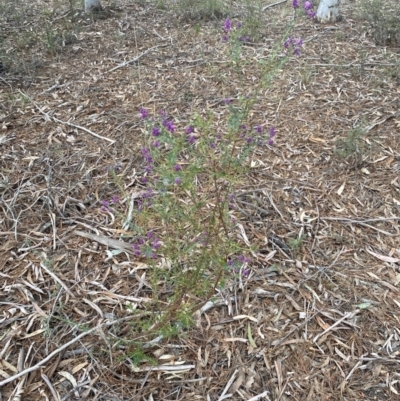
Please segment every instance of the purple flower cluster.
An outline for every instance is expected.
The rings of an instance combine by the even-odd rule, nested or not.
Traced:
[[[170,120],[170,121],[163,117],[162,124],[170,133],[174,133],[175,129],[175,126],[172,120]]]
[[[156,137],[160,135],[161,131],[159,127],[156,126],[152,128],[151,133],[152,136]]]
[[[160,137],[166,130],[170,133],[174,133],[176,128],[173,120],[169,120],[165,112],[160,109],[159,114],[161,118],[161,122],[155,124],[150,130],[151,135],[156,138]],[[140,115],[143,120],[148,119],[149,112],[144,108],[140,108]],[[160,146],[160,142],[157,138],[153,143],[153,146],[157,148]],[[152,118],[149,123],[151,124],[156,119]]]
[[[314,18],[316,14],[313,9],[313,5],[311,1],[306,0],[302,0],[304,10],[309,17],[310,18]],[[295,10],[296,9],[300,7],[299,0],[292,0],[292,6]]]
[[[286,54],[290,51],[288,50],[291,49],[293,50],[293,54],[297,56],[297,58],[300,54],[300,48],[302,47],[303,43],[302,39],[301,38],[295,39],[293,37],[289,37],[284,43],[285,52]]]
[[[244,132],[239,136],[243,139],[245,139],[247,145],[250,145],[254,143],[260,146],[267,144],[271,146],[274,144],[274,140],[271,138],[275,137],[276,133],[275,128],[274,126],[270,127],[269,132],[269,137],[266,143],[265,140],[265,136],[263,136],[263,128],[260,124],[254,128],[255,133],[254,137],[250,136],[245,136]],[[243,125],[242,128],[243,130]]]
[[[153,159],[148,149],[143,147],[141,151],[146,163],[145,172],[149,173],[150,172],[153,170]]]
[[[309,1],[305,1],[304,4],[304,9],[310,19],[314,18],[316,14],[314,10],[313,9],[313,4]]]
[[[194,133],[194,127],[191,125],[190,125],[186,128],[185,132],[187,136],[187,140],[190,145],[194,144],[197,138],[195,135],[191,135]]]
[[[234,205],[235,199],[235,198],[234,194],[229,194],[228,197],[229,204],[228,205],[229,209],[232,210],[235,208],[235,203]]]
[[[113,209],[111,208],[111,204],[115,204],[119,203],[119,199],[118,196],[114,195],[110,201],[105,200],[101,201],[101,211],[106,212],[113,212]]]
[[[232,25],[231,19],[227,18],[224,22],[224,26],[223,28],[225,33],[224,33],[222,37],[222,41],[227,42],[229,39],[229,33],[234,31],[235,29]],[[238,42],[250,42],[250,38],[249,36],[245,36],[245,37],[239,34],[238,34],[237,38]],[[242,28],[243,24],[239,21],[237,24],[236,28],[236,32],[238,32],[239,33]]]
[[[268,141],[268,143],[271,147],[274,143],[274,140],[271,138],[275,137],[276,133],[275,128],[276,127],[272,126],[269,131],[269,137],[270,137]]]
[[[142,107],[141,109],[140,107],[140,114],[142,119],[146,119],[148,116],[148,111]]]
[[[141,192],[141,196],[137,201],[138,210],[143,210],[144,207],[150,208],[152,206],[152,202],[155,195],[154,190],[150,187],[148,187],[142,194]],[[146,179],[142,179],[142,183],[147,183],[148,181],[147,177],[143,177]]]
[[[224,20],[224,31],[228,34],[232,27],[232,24],[229,18],[226,18],[225,22]]]
[[[153,231],[149,231],[145,237],[139,237],[132,245],[135,256],[139,257],[142,256],[150,258],[156,258],[156,252],[161,246],[160,240],[154,236]]]
[[[242,255],[240,255],[240,256],[228,259],[227,261],[227,265],[228,267],[233,269],[233,271],[237,273],[241,272],[243,276],[248,276],[250,272],[250,270],[246,268],[246,265],[251,261],[249,257]]]

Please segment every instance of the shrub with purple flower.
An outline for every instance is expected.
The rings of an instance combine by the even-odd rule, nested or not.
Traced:
[[[247,173],[251,155],[259,140],[267,140],[262,126],[255,121],[251,110],[255,100],[248,96],[239,96],[221,105],[228,116],[226,121],[214,123],[211,112],[196,115],[183,127],[164,112],[153,118],[146,117],[142,123],[145,127],[144,144],[141,151],[143,162],[143,175],[138,185],[142,187],[139,196],[135,196],[131,228],[138,236],[132,244],[133,254],[152,267],[154,283],[169,283],[177,297],[168,300],[169,310],[179,311],[182,304],[179,294],[190,292],[194,300],[207,296],[226,275],[236,275],[247,276],[250,271],[248,267],[250,261],[245,255],[248,251],[248,246],[237,242],[237,223],[234,196],[236,182]],[[239,29],[231,23],[226,25],[229,34]],[[147,227],[157,227],[158,235]]]

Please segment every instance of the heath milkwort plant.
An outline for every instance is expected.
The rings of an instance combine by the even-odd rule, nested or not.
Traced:
[[[140,117],[143,121],[144,144],[141,151],[142,163],[140,184],[142,188],[141,194],[135,201],[134,230],[138,236],[132,244],[134,255],[152,266],[151,272],[154,288],[159,288],[161,283],[169,283],[173,288],[169,299],[163,299],[169,306],[164,315],[164,322],[180,317],[182,299],[204,300],[209,298],[232,270],[227,269],[229,259],[247,266],[248,261],[231,255],[242,255],[249,252],[248,247],[239,241],[236,232],[236,220],[233,215],[236,211],[234,207],[234,194],[238,184],[244,181],[249,167],[251,153],[257,146],[270,144],[275,131],[264,132],[265,123],[256,125],[251,123],[249,117],[254,100],[248,97],[239,97],[226,102],[228,116],[225,124],[214,124],[213,114],[195,115],[187,125],[178,124],[163,111],[151,118],[145,109],[140,109]],[[225,30],[230,33],[233,25],[225,20]],[[185,310],[193,311],[196,307],[185,302]]]

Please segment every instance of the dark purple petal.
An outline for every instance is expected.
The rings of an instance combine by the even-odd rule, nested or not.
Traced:
[[[140,112],[141,116],[142,119],[146,119],[148,116],[148,111],[146,109],[142,108],[140,108]]]
[[[194,127],[191,125],[189,125],[186,129],[186,134],[189,134],[194,133]]]
[[[232,24],[231,26],[231,22],[229,18],[227,18],[224,23],[224,28],[225,32],[229,33],[228,32],[230,31]]]

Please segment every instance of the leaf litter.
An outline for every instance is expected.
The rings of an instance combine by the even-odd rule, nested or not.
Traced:
[[[194,315],[195,325],[176,338],[157,338],[147,343],[140,364],[126,357],[130,345],[109,342],[125,336],[134,320],[140,318],[143,303],[151,302],[151,288],[146,273],[148,266],[132,257],[127,226],[119,228],[113,215],[100,212],[101,200],[112,197],[116,189],[106,176],[109,166],[119,166],[118,176],[129,196],[136,196],[136,170],[140,168],[139,107],[165,108],[184,122],[197,110],[214,111],[217,121],[224,116],[223,99],[251,92],[255,76],[251,64],[244,64],[241,72],[232,72],[218,32],[219,21],[202,21],[198,36],[188,24],[176,24],[168,11],[161,11],[147,3],[125,3],[106,19],[90,20],[77,12],[78,40],[55,55],[30,41],[18,67],[1,77],[2,117],[0,188],[0,384],[3,399],[37,399],[45,397],[63,401],[77,399],[150,400],[174,399],[189,400],[322,400],[399,399],[399,345],[400,173],[398,111],[398,49],[392,47],[389,63],[386,48],[376,46],[371,38],[359,34],[362,21],[351,15],[350,5],[342,8],[349,16],[338,25],[326,26],[299,19],[295,29],[305,43],[304,53],[284,67],[254,107],[254,115],[274,124],[278,133],[274,148],[254,153],[250,173],[237,198],[237,217],[240,221],[240,236],[258,248],[248,276],[233,279]],[[244,47],[245,56],[256,61],[267,57],[290,16],[288,3],[266,9],[264,40]],[[368,124],[353,154],[340,158],[335,152],[335,144],[364,120]],[[41,2],[35,2],[30,19],[40,19]],[[369,56],[358,64],[360,46]],[[120,23],[129,14],[130,23]],[[16,26],[4,26],[12,33]],[[68,15],[61,13],[53,22]]]

